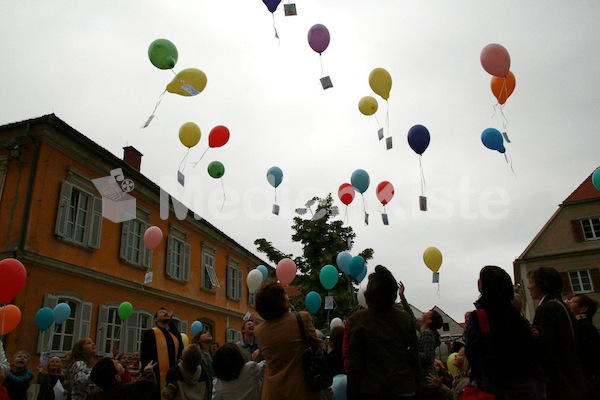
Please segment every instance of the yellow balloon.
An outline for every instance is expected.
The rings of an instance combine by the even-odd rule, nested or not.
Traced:
[[[369,78],[369,84],[372,90],[379,95],[384,99],[388,99],[392,84],[392,80],[390,74],[385,69],[381,68],[376,68],[371,71]]]
[[[429,247],[424,251],[423,255],[423,259],[427,267],[434,272],[438,272],[439,269],[442,263],[442,254],[437,248],[433,247]]]
[[[195,123],[191,122],[186,122],[180,127],[179,134],[179,138],[182,144],[187,147],[190,148],[196,145],[199,141],[201,137],[201,132],[199,127]]]
[[[184,96],[193,96],[198,94],[203,91],[207,83],[207,77],[201,70],[194,68],[190,68],[180,71],[167,86],[166,90],[172,93]]]
[[[456,365],[454,365],[454,361],[455,357],[458,353],[454,352],[456,353],[452,353],[448,356],[447,363],[448,370],[454,379],[454,376],[455,378],[458,372],[458,369]]]
[[[187,347],[189,344],[189,339],[187,335],[188,334],[182,333],[181,332],[181,336],[184,347]]]
[[[376,99],[371,96],[364,96],[359,102],[358,107],[361,113],[365,115],[369,116],[373,114],[377,111],[378,107],[378,103]]]

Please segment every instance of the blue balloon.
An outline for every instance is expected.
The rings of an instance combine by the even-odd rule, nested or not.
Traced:
[[[352,258],[351,254],[348,252],[341,252],[337,255],[336,262],[338,267],[344,274],[349,275],[350,275],[350,261]]]
[[[347,396],[347,374],[338,374],[333,377],[333,382],[331,388],[333,392],[333,400],[346,400]]]
[[[408,131],[408,142],[410,146],[416,153],[421,155],[427,148],[430,142],[430,136],[429,132],[427,128],[421,125],[415,125]]]
[[[283,174],[282,170],[278,167],[277,166],[273,166],[268,170],[267,175],[267,179],[269,183],[270,184],[274,187],[277,188],[281,183],[283,178]]]
[[[199,333],[202,332],[203,326],[201,322],[199,321],[194,321],[191,325],[190,330],[193,336],[194,336]]]
[[[272,13],[276,10],[281,0],[263,0],[264,4],[267,6],[268,10]]]
[[[54,322],[54,314],[52,309],[48,307],[44,307],[37,311],[34,320],[37,327],[40,331],[44,331],[49,328]]]
[[[365,192],[368,188],[370,183],[370,179],[368,173],[361,169],[357,169],[352,173],[351,178],[351,183],[354,188],[361,194]]]
[[[313,291],[311,291],[306,295],[305,302],[306,307],[308,311],[312,314],[316,314],[316,313],[319,309],[321,305],[321,297],[317,292]]]
[[[257,268],[261,273],[263,277],[262,283],[263,282],[267,279],[268,275],[268,269],[263,265],[259,265]]]
[[[360,284],[365,277],[367,273],[367,266],[365,265],[362,272],[356,277],[357,280]]]
[[[497,129],[493,128],[487,128],[482,132],[481,139],[486,148],[499,151],[501,153],[505,153],[505,148],[503,144],[503,138],[501,133]]]
[[[364,268],[365,268],[365,262],[363,258],[359,256],[355,256],[350,260],[350,264],[349,267],[351,275],[355,278],[356,278],[362,273]]]
[[[71,313],[71,309],[69,305],[66,303],[60,303],[55,306],[53,310],[53,314],[54,322],[58,325],[62,324],[63,323],[67,320]]]
[[[598,168],[593,172],[592,177],[592,182],[596,189],[600,190],[600,168]]]

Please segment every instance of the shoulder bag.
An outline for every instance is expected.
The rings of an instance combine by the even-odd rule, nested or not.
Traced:
[[[304,377],[306,383],[312,392],[317,392],[328,388],[332,385],[333,377],[322,350],[320,346],[314,349],[310,345],[308,342],[302,320],[299,314],[295,312],[295,316],[297,320],[299,328],[305,349],[302,357]]]

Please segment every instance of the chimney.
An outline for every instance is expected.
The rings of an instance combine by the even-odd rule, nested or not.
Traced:
[[[132,146],[128,146],[124,147],[123,146],[124,152],[123,160],[139,172],[140,172],[141,160],[143,154],[136,149]]]

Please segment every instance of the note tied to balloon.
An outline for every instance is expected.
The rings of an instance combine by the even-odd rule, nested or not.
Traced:
[[[184,186],[185,178],[184,174],[180,171],[178,171],[177,174],[177,179],[178,183]]]
[[[272,213],[275,215],[279,215],[279,211],[280,209],[279,205],[275,204],[273,204]]]
[[[378,135],[378,139],[381,140],[384,138],[384,132],[383,128],[379,128],[378,132],[377,130]]]
[[[144,283],[147,284],[147,283],[151,283],[153,278],[153,273],[150,271],[145,274],[145,276]]]
[[[364,221],[365,225],[368,225],[369,223],[369,214],[365,212],[365,216]]]
[[[294,3],[287,3],[289,4],[284,4],[284,10],[285,16],[292,16],[297,15],[296,6]]]
[[[419,200],[420,210],[423,211],[427,211],[427,198],[424,196],[419,196]]]
[[[321,83],[324,90],[328,89],[333,87],[331,80],[329,76],[325,76],[321,78],[320,79]]]
[[[188,93],[193,96],[198,94],[201,93],[192,86],[193,85],[187,84],[183,84],[182,86],[181,84],[181,89],[185,90]]]
[[[385,212],[383,215],[382,213],[382,218],[383,224],[387,226],[388,224],[389,226],[389,221],[388,216]]]
[[[386,138],[386,150],[392,149],[392,138],[391,136]]]
[[[325,299],[325,304],[324,309],[329,310],[335,309],[334,308],[334,301],[333,296],[326,296]]]
[[[432,283],[439,283],[439,274],[438,272],[434,272],[433,274],[433,278]]]

